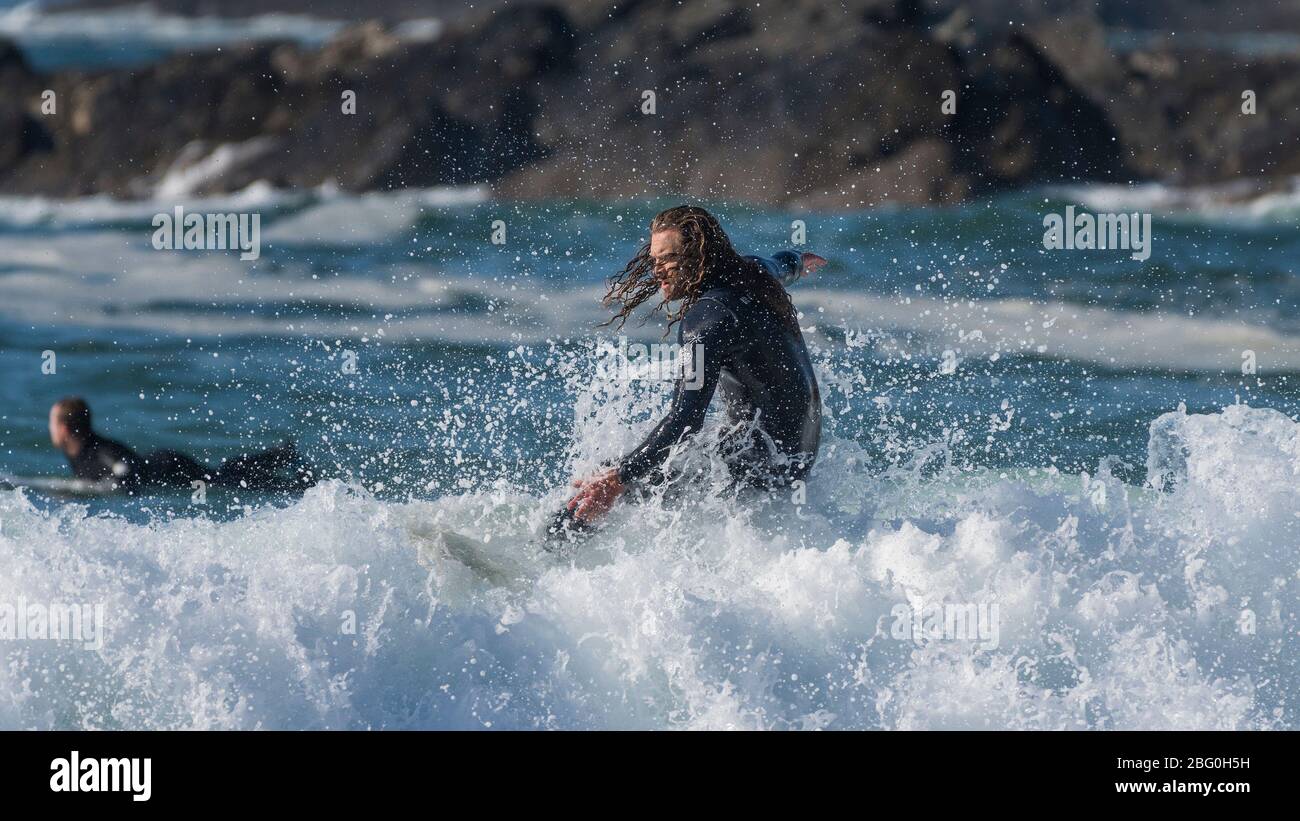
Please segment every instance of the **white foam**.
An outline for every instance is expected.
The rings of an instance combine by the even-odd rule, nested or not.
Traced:
[[[274,138],[260,137],[236,144],[225,144],[218,146],[206,155],[197,156],[202,150],[200,143],[191,143],[183,149],[156,187],[155,199],[173,199],[181,197],[193,197],[202,186],[227,174],[239,164],[267,153],[275,144]]]
[[[16,224],[82,229],[74,234],[16,234],[2,238],[10,270],[0,281],[0,311],[34,321],[61,324],[73,316],[80,325],[153,329],[175,333],[322,334],[350,338],[382,332],[388,339],[531,342],[589,334],[608,317],[601,286],[484,278],[471,264],[427,257],[417,244],[405,262],[376,263],[369,277],[320,277],[304,256],[284,255],[277,277],[259,277],[232,252],[154,251],[148,243],[153,215],[183,203],[187,211],[288,211],[261,231],[264,248],[323,245],[344,249],[400,240],[427,209],[485,201],[487,192],[478,188],[432,189],[349,195],[323,190],[294,195],[254,186],[232,197],[124,203],[97,198],[54,204],[40,200],[0,200],[0,218]],[[972,359],[1027,354],[1126,368],[1147,367],[1192,371],[1237,371],[1244,350],[1254,351],[1259,364],[1276,372],[1300,370],[1300,338],[1267,326],[1229,319],[1013,299],[970,300],[869,294],[804,284],[791,292],[814,341],[847,329],[870,334],[875,355],[940,360],[945,350],[953,350],[956,367]],[[340,317],[308,309],[294,315],[213,311],[213,305],[283,304],[303,301],[351,307]],[[632,322],[627,331],[633,338],[657,340],[660,329]],[[436,311],[467,301],[493,304],[493,310]],[[89,232],[90,227],[138,225],[138,230]],[[163,313],[149,308],[160,301],[171,306]],[[357,313],[375,318],[358,324]]]
[[[1131,211],[1159,213],[1170,219],[1188,219],[1230,223],[1293,222],[1300,211],[1300,176],[1269,183],[1258,180],[1244,180],[1217,185],[1181,186],[1163,183],[1119,184],[1097,183],[1075,186],[1064,186],[1054,189],[1060,196],[1077,202],[1096,212],[1118,213]]]
[[[1288,370],[1300,369],[1300,339],[1269,327],[1225,318],[1196,317],[1164,312],[1140,312],[1056,302],[1019,299],[991,299],[973,300],[914,297],[897,298],[800,287],[793,295],[809,321],[889,333],[889,342],[904,354],[936,357],[951,348],[959,359],[1021,353],[1127,368],[1154,367],[1175,370],[1238,370],[1245,350],[1265,351],[1271,367]]]
[[[348,247],[387,240],[409,230],[424,209],[468,205],[486,201],[489,197],[489,189],[480,186],[427,189],[403,189],[387,192],[374,192],[329,198],[315,207],[304,210],[277,223],[263,235],[271,242],[296,243]]]
[[[171,178],[166,196],[128,200],[101,195],[65,199],[40,196],[0,196],[0,225],[21,229],[51,229],[55,231],[138,226],[148,226],[156,213],[168,212],[178,204],[191,211],[218,212],[257,210],[271,211],[296,206],[329,196],[332,192],[326,188],[300,192],[277,190],[264,182],[253,183],[241,191],[229,194],[203,197],[191,195],[181,189],[195,187],[201,181],[181,176]],[[115,242],[106,235],[101,240],[112,246],[130,246],[133,237],[119,235]],[[12,238],[4,237],[3,241],[7,248]],[[68,239],[54,238],[53,243]]]
[[[46,9],[34,1],[0,12],[0,35],[10,37],[25,45],[40,45],[48,42],[75,39],[121,43],[147,43],[165,47],[207,46],[240,41],[289,39],[308,44],[322,44],[343,27],[343,22],[293,14],[266,14],[245,18],[225,18],[210,16],[187,17],[159,12],[147,4],[130,7],[95,10],[60,11],[56,8]]]
[[[535,500],[507,486],[427,502],[385,503],[340,483],[321,485],[287,508],[263,508],[224,524],[197,517],[134,525],[71,505],[43,514],[19,492],[0,492],[0,602],[66,600],[103,604],[109,633],[98,653],[58,642],[0,642],[0,727],[513,727],[1238,729],[1295,725],[1298,692],[1295,593],[1300,555],[1295,445],[1300,426],[1279,414],[1244,407],[1154,424],[1151,453],[1186,452],[1175,490],[1163,494],[1124,485],[1102,473],[1103,501],[1074,477],[1022,471],[1019,475],[864,475],[856,445],[831,438],[808,484],[806,506],[698,493],[681,506],[621,505],[605,531],[568,560],[546,558],[529,544],[531,531],[560,497]],[[894,638],[892,608],[917,600],[999,603],[999,643]],[[446,555],[422,565],[417,554],[439,527],[458,530],[520,556],[525,577],[516,585],[495,587]],[[1254,494],[1268,487],[1270,510],[1261,518]],[[1244,609],[1254,613],[1253,635],[1238,629]],[[580,468],[595,457],[575,452]]]
[[[442,21],[436,18],[415,18],[403,21],[393,28],[393,34],[400,39],[415,42],[431,42],[437,40],[443,32],[445,27]]]

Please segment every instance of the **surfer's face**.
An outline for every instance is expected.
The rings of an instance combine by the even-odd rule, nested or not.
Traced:
[[[682,248],[682,238],[679,231],[672,230],[653,233],[650,244],[650,255],[654,276],[658,280],[661,293],[667,302],[678,297],[677,288],[679,269],[679,258]]]
[[[49,430],[51,441],[55,448],[62,449],[68,438],[68,431],[67,427],[58,417],[58,405],[51,408],[49,415]]]

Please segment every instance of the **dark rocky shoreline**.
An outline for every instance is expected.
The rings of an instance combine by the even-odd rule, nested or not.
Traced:
[[[0,45],[0,190],[7,194],[148,196],[165,173],[224,145],[243,145],[229,169],[207,181],[196,193],[238,190],[259,179],[291,189],[332,182],[351,190],[486,183],[504,198],[623,197],[672,194],[742,202],[833,208],[960,201],[981,194],[1045,182],[1157,180],[1197,185],[1241,179],[1279,180],[1300,173],[1300,68],[1291,58],[1246,59],[1212,51],[1111,51],[1095,18],[1081,16],[988,32],[971,30],[956,13],[935,17],[911,2],[744,4],[644,2],[516,5],[454,24],[435,42],[402,41],[377,22],[354,25],[321,49],[265,43],[179,56],[143,68],[35,74],[12,44]],[[40,113],[42,90],[56,91],[58,112]],[[343,90],[357,92],[357,114],[341,113]],[[657,113],[641,113],[642,91],[655,91]],[[941,111],[943,91],[956,91],[956,114]],[[1256,114],[1243,114],[1241,93],[1256,93]]]

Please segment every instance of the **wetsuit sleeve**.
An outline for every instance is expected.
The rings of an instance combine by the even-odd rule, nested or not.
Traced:
[[[619,480],[624,484],[636,481],[663,464],[671,448],[687,435],[696,433],[702,428],[706,412],[719,381],[722,363],[735,340],[738,322],[734,314],[720,302],[711,298],[704,298],[697,303],[683,320],[679,337],[682,357],[690,357],[694,365],[693,372],[684,374],[677,380],[669,413],[651,432],[643,443],[619,462],[618,467]]]
[[[79,478],[94,481],[109,479],[122,483],[127,483],[135,479],[139,468],[139,457],[127,447],[113,440],[92,436],[83,446],[82,451],[71,462],[74,474]]]
[[[790,285],[799,279],[802,269],[802,254],[793,250],[783,250],[775,253],[771,259],[757,256],[746,257],[756,262],[784,285]]]

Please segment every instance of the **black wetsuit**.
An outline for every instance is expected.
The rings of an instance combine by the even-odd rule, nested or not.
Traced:
[[[779,486],[804,477],[814,463],[819,443],[822,407],[814,370],[797,322],[784,318],[755,295],[732,284],[725,275],[704,284],[704,291],[679,324],[678,339],[683,357],[692,356],[697,372],[678,379],[669,413],[637,449],[618,462],[620,482],[653,484],[665,478],[663,464],[671,448],[688,435],[700,431],[715,390],[720,393],[726,406],[727,426],[722,438],[722,455],[736,479],[763,487]],[[746,256],[780,281],[793,281],[801,268],[800,254],[783,250],[771,260]]]
[[[191,482],[198,480],[217,486],[246,487],[256,489],[280,489],[311,484],[298,476],[288,479],[281,477],[280,472],[298,465],[298,458],[292,442],[267,451],[233,459],[214,469],[203,465],[184,454],[171,450],[156,451],[142,457],[121,443],[91,432],[76,455],[67,457],[77,478],[93,481],[111,480],[124,489],[147,487],[189,487]]]

